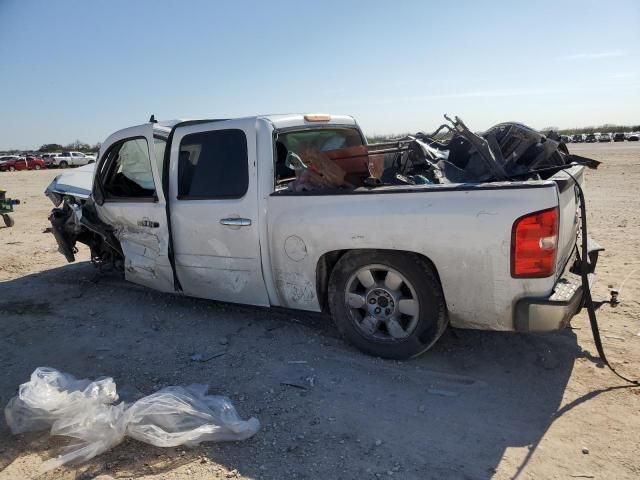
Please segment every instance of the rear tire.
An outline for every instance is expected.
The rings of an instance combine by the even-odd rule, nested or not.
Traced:
[[[14,166],[10,166],[9,169],[9,171],[14,172],[12,171],[16,171],[16,168]]]
[[[404,359],[416,356],[428,350],[444,332],[447,324],[446,305],[440,284],[431,264],[414,254],[380,250],[361,252],[348,252],[338,262],[331,273],[328,291],[331,314],[338,329],[349,342],[365,353],[383,358]]]
[[[34,168],[35,170],[39,170],[41,169],[40,165],[35,165]]]

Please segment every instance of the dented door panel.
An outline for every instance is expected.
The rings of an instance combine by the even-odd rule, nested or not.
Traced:
[[[130,281],[163,291],[170,292],[174,290],[171,269],[167,254],[167,245],[168,237],[164,228],[144,226],[144,222],[160,224],[166,223],[165,218],[164,206],[154,203],[143,204],[135,203],[122,203],[106,205],[99,209],[101,220],[113,227],[115,236],[119,241],[125,257],[125,278]]]
[[[144,184],[146,188],[155,187],[155,193],[144,198],[119,198],[113,195],[105,195],[104,200],[101,204],[96,204],[96,210],[101,220],[112,227],[124,254],[124,266],[126,280],[163,291],[174,291],[172,271],[167,255],[168,247],[168,232],[164,198],[160,187],[161,181],[155,156],[155,146],[152,123],[119,131],[108,138],[101,151],[106,153],[101,155],[93,182],[106,185],[111,174],[107,171],[110,149],[115,149],[119,144],[135,139],[146,139],[148,160],[151,176],[146,172]],[[139,179],[141,175],[139,166],[131,162],[125,164],[123,159],[122,173],[126,173],[124,165],[131,165],[134,171],[133,180]],[[104,185],[103,190],[109,188]]]

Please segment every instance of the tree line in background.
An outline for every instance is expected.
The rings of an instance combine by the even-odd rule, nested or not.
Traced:
[[[69,144],[64,145],[55,143],[45,144],[41,145],[37,150],[22,150],[16,149],[4,151],[8,154],[17,154],[26,152],[41,153],[60,153],[64,151],[77,151],[85,153],[97,152],[102,144],[99,142],[93,145],[85,143],[79,140],[77,140]]]
[[[545,133],[551,131],[564,135],[585,134],[599,132],[599,133],[634,132],[640,131],[640,125],[623,126],[612,124],[605,124],[598,126],[591,126],[576,128],[559,129],[558,127],[553,126],[540,129],[538,131]],[[382,143],[404,137],[412,134],[400,134],[396,135],[377,135],[367,136],[367,140],[369,144]],[[445,138],[448,136],[447,132],[439,135],[435,138]]]

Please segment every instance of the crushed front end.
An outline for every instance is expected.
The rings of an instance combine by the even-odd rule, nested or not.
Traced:
[[[103,270],[123,270],[124,258],[121,247],[110,226],[101,221],[98,217],[91,197],[90,182],[88,189],[86,176],[92,175],[92,171],[80,172],[76,168],[76,172],[62,174],[56,177],[44,192],[51,200],[56,207],[52,211],[49,217],[51,224],[51,231],[57,241],[59,252],[63,254],[68,262],[75,262],[75,255],[78,251],[76,244],[79,242],[87,245],[90,249],[92,263]],[[75,178],[64,178],[73,175]]]

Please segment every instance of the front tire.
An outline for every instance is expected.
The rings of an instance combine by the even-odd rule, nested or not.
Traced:
[[[41,169],[40,165],[35,165],[34,168],[35,170],[39,170]]]
[[[440,284],[432,267],[427,261],[414,254],[390,251],[373,250],[362,252],[348,252],[338,262],[332,271],[329,283],[329,304],[332,316],[338,329],[346,339],[361,351],[379,357],[395,359],[405,359],[419,355],[431,347],[443,333],[447,324],[446,305]]]
[[[68,163],[66,161],[62,161],[59,163],[59,167],[64,169],[68,167]]]

